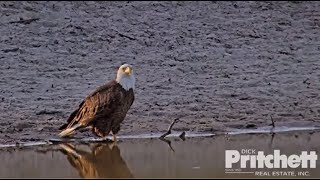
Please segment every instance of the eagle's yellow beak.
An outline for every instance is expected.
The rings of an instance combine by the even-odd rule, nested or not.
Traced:
[[[127,75],[131,75],[132,71],[133,70],[129,67],[128,66],[125,70],[125,72]]]

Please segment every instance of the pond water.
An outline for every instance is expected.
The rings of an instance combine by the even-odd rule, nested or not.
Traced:
[[[281,154],[284,154],[288,156],[293,154],[300,155],[302,151],[314,151],[319,152],[319,148],[320,130],[294,130],[296,131],[265,133],[260,132],[242,133],[232,133],[228,135],[207,135],[203,137],[199,136],[187,136],[184,141],[176,137],[169,137],[166,142],[157,138],[147,137],[141,138],[127,137],[119,138],[119,142],[116,144],[108,142],[69,142],[20,147],[2,147],[0,151],[0,178],[117,178],[320,178],[320,165],[318,159],[316,162],[316,168],[287,168],[283,169],[253,168],[240,168],[239,164],[234,164],[232,170],[225,168],[225,150],[232,150],[253,149],[255,155],[258,151],[262,151],[266,154],[273,154],[275,150],[280,150]]]

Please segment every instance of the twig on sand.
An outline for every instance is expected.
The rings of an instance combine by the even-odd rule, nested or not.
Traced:
[[[15,52],[19,50],[21,48],[14,48],[10,49],[7,49],[1,50],[5,53],[12,52]]]
[[[276,100],[284,109],[285,107],[277,98]]]
[[[120,31],[116,31],[120,37],[124,37],[127,38],[131,40],[136,40],[136,38],[134,38],[119,32]]]
[[[271,115],[270,115],[272,123],[271,125],[272,125],[274,129],[275,126],[274,121]]]
[[[26,19],[15,21],[8,22],[11,24],[14,23],[29,24],[34,21],[36,21],[40,19],[41,18],[34,18],[30,19]]]
[[[133,40],[137,40],[134,38],[129,36],[119,33],[118,32],[119,36],[129,38],[127,39]]]
[[[183,132],[179,135],[179,139],[180,137],[184,142],[185,140],[185,132]]]
[[[166,137],[167,135],[171,134],[171,130],[173,126],[179,118],[178,118],[174,119],[174,120],[169,127],[167,132],[165,133],[161,136],[160,135],[160,139],[162,139]]]
[[[228,102],[228,103],[230,106],[232,110],[234,108],[231,103],[232,102]]]

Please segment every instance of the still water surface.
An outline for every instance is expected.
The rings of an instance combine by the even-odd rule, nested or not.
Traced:
[[[307,131],[298,131],[271,133],[259,133],[224,135],[217,135],[209,137],[187,137],[185,141],[173,137],[169,138],[171,147],[168,143],[156,138],[128,138],[120,140],[116,145],[109,143],[82,143],[78,142],[62,143],[52,145],[34,146],[19,148],[8,147],[0,149],[0,178],[109,178],[261,178],[320,178],[320,163],[317,161],[315,169],[308,168],[304,169],[299,168],[295,169],[241,169],[242,173],[227,173],[225,167],[225,150],[230,150],[253,149],[256,151],[264,151],[265,154],[272,154],[274,149],[279,149],[281,153],[288,156],[292,154],[300,155],[302,151],[313,151],[320,152],[319,139],[320,141],[320,132],[316,130],[311,130]],[[280,172],[293,172],[294,174],[282,176]],[[298,175],[299,172],[303,172],[303,175]]]

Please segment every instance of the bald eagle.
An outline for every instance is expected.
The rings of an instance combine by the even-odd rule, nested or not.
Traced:
[[[120,129],[120,125],[126,116],[127,113],[134,101],[134,95],[135,79],[133,71],[132,66],[128,64],[122,64],[118,70],[116,78],[108,83],[98,88],[81,102],[77,110],[74,111],[69,117],[66,124],[65,124],[58,129],[63,131],[59,133],[59,137],[67,137],[72,135],[76,132],[74,131],[85,128],[90,128],[94,134],[100,137],[105,137],[111,133],[113,136],[113,141],[116,142],[116,135]]]

